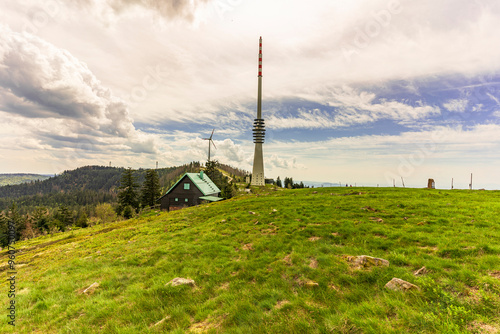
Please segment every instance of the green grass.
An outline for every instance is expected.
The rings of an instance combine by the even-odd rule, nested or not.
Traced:
[[[278,191],[268,188],[256,194],[170,213],[149,212],[136,219],[48,236],[18,243],[17,317],[16,333],[182,333],[196,332],[223,333],[480,333],[481,327],[500,328],[500,226],[500,191],[445,191],[418,189],[374,188],[324,188]],[[390,267],[356,270],[345,260],[345,255],[368,255],[390,260]],[[420,286],[420,291],[403,293],[386,290],[383,286],[395,276]],[[194,278],[197,287],[165,285],[174,277]],[[0,305],[7,306],[7,285],[3,280],[0,289]],[[2,315],[0,332],[14,332]],[[430,273],[417,277],[412,272],[426,265]],[[2,270],[6,277],[6,250],[1,253]],[[82,294],[94,281],[100,284],[92,293]],[[315,288],[304,284],[310,280],[319,284]]]

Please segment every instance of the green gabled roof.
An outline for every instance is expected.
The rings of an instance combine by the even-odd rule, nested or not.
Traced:
[[[167,191],[165,195],[167,195],[171,190],[175,188],[180,181],[185,177],[183,176],[188,176],[195,185],[202,193],[205,196],[221,192],[221,191],[206,174],[203,173],[186,173]],[[203,176],[200,178],[200,174]]]

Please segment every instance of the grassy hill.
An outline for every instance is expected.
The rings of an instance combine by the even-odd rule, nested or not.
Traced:
[[[42,181],[47,179],[51,176],[35,174],[30,174],[18,173],[16,174],[0,174],[0,186],[11,185],[15,185],[19,184],[26,183],[33,181],[41,180]]]
[[[17,322],[15,333],[353,333],[494,333],[500,330],[500,252],[500,191],[448,191],[390,188],[325,188],[276,191],[268,188],[259,193],[170,213],[150,212],[136,219],[48,236],[17,243]],[[355,268],[347,256],[367,255],[389,260],[389,267]],[[413,283],[421,289],[404,292],[388,290],[383,286],[394,277]],[[6,281],[2,279],[0,298],[3,311],[0,332],[13,332],[5,316],[8,303]],[[195,286],[170,286],[166,283],[177,277],[194,279]],[[7,255],[4,249],[0,255],[3,274],[7,277]],[[412,272],[425,265],[427,274],[416,276]]]

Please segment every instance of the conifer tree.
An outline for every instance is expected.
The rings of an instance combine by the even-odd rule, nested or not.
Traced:
[[[279,187],[282,187],[282,183],[280,177],[278,176],[276,181],[276,185]]]
[[[143,207],[153,207],[156,203],[157,199],[160,197],[161,193],[158,174],[155,170],[151,169],[146,172],[145,179],[142,189],[141,194],[141,203]]]
[[[118,215],[125,211],[128,215],[123,217],[127,218],[131,218],[132,210],[130,210],[135,209],[137,213],[139,208],[139,204],[138,195],[137,191],[138,185],[134,176],[131,168],[127,168],[123,173],[121,179],[121,184],[119,188],[121,190],[118,196],[119,205],[118,210]],[[131,208],[129,210],[127,207]]]

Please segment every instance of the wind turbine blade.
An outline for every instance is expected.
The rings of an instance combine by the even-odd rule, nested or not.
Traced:
[[[216,149],[216,146],[214,142],[212,141],[214,140],[210,140],[212,143],[215,149]]]
[[[213,134],[215,129],[214,128],[211,134],[210,139],[212,139]]]

